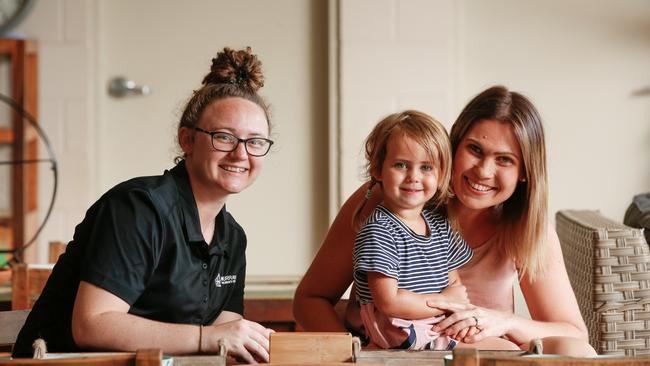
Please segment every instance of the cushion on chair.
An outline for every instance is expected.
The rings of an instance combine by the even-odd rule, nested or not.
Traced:
[[[557,213],[556,224],[569,277],[584,319],[589,331],[590,343],[599,354],[628,355],[650,355],[650,259],[648,246],[641,230],[632,228],[604,217],[597,211],[582,211],[564,210]]]
[[[635,195],[632,202],[626,211],[623,222],[626,225],[637,228],[644,228],[645,237],[647,242],[650,241],[650,192],[642,194]]]

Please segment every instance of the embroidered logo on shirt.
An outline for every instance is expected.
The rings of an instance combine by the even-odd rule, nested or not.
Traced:
[[[214,280],[216,287],[221,287],[222,285],[233,284],[236,282],[237,275],[226,275],[222,276],[218,273]]]

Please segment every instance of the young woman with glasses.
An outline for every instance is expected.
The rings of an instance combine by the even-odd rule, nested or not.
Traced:
[[[133,351],[143,348],[159,348],[167,354],[216,353],[220,339],[225,341],[232,356],[244,362],[268,361],[268,337],[272,330],[243,319],[243,294],[246,265],[245,257],[246,237],[243,230],[226,210],[225,203],[229,196],[242,191],[254,182],[260,172],[271,146],[268,107],[257,91],[264,85],[260,62],[250,49],[236,50],[226,48],[212,60],[211,70],[187,103],[178,128],[178,140],[182,153],[175,167],[159,176],[137,178],[121,183],[102,196],[87,212],[63,255],[59,259],[45,288],[37,301],[17,339],[13,354],[22,357],[32,356],[31,346],[35,339],[44,338],[50,352],[67,352],[85,350],[108,350]]]

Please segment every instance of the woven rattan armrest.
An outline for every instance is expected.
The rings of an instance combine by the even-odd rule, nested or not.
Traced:
[[[580,307],[581,312],[589,330],[590,344],[601,354],[626,355],[641,355],[650,354],[650,260],[648,246],[641,230],[632,228],[604,217],[597,211],[584,211],[564,210],[557,213],[556,224],[569,277]]]

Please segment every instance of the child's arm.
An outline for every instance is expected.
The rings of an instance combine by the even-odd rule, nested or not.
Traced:
[[[461,284],[460,278],[456,270],[449,271],[449,286],[440,293],[446,296],[447,301],[465,304],[469,304],[469,300],[467,294],[465,286]],[[473,336],[481,331],[475,326],[470,326],[459,331],[459,332],[452,336],[453,339],[461,340],[467,336]]]
[[[368,285],[372,295],[374,304],[383,313],[390,317],[409,319],[421,319],[439,315],[443,315],[444,311],[434,308],[428,307],[426,301],[435,299],[440,300],[445,296],[441,294],[419,294],[406,290],[398,289],[396,279],[382,274],[378,272],[367,272]]]
[[[449,281],[448,287],[444,289],[441,293],[447,301],[452,302],[463,304],[469,304],[469,300],[465,286],[461,282],[461,281],[456,269],[451,271],[450,270],[448,275]]]

